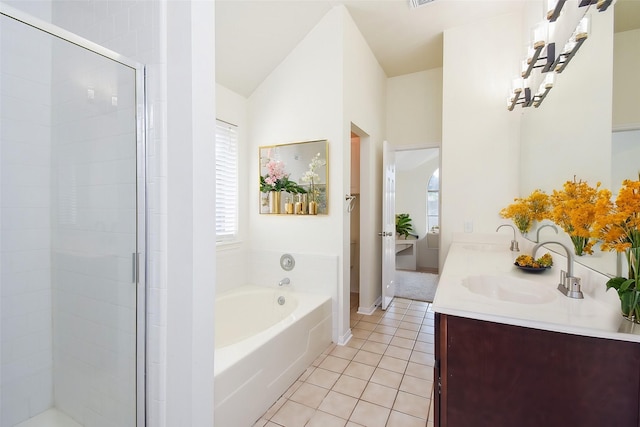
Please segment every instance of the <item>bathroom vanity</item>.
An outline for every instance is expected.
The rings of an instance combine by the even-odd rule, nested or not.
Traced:
[[[554,265],[550,270],[537,274],[526,273],[516,268],[512,262],[520,253],[509,252],[509,243],[453,242],[440,279],[433,307],[436,314],[435,332],[436,336],[434,377],[436,426],[446,427],[555,426],[609,426],[640,427],[640,325],[635,326],[621,317],[617,295],[612,291],[605,293],[606,277],[576,266],[576,276],[582,275],[584,299],[578,300],[568,298],[556,290],[561,270],[566,268],[566,258],[553,253]]]

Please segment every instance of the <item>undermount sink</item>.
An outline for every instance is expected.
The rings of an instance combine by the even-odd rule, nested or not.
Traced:
[[[498,245],[483,243],[469,243],[461,246],[463,249],[475,251],[488,252],[500,252],[505,250],[509,248],[509,245]]]
[[[504,276],[480,275],[476,276],[470,276],[464,279],[462,284],[472,292],[490,298],[502,301],[514,302],[524,304],[543,304],[553,301],[556,297],[557,292],[554,289],[545,287],[539,283],[514,277]]]

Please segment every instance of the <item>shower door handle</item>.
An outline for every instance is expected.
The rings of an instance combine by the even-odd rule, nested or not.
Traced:
[[[136,253],[132,253],[132,280],[134,284],[137,284],[139,279],[139,253],[135,252]]]

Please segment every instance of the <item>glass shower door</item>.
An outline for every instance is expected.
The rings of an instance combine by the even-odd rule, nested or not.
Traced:
[[[139,366],[143,368],[144,332],[137,318],[145,319],[140,303],[144,298],[144,287],[138,278],[138,254],[142,251],[138,219],[139,191],[138,153],[141,145],[137,114],[140,98],[140,71],[74,38],[73,43],[27,24],[0,14],[0,224],[1,368],[1,426],[61,425],[136,426],[142,419],[144,386]]]

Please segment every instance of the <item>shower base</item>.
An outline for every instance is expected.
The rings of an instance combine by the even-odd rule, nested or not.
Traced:
[[[51,408],[23,422],[16,425],[15,427],[82,427],[81,425],[62,412],[54,408]]]

